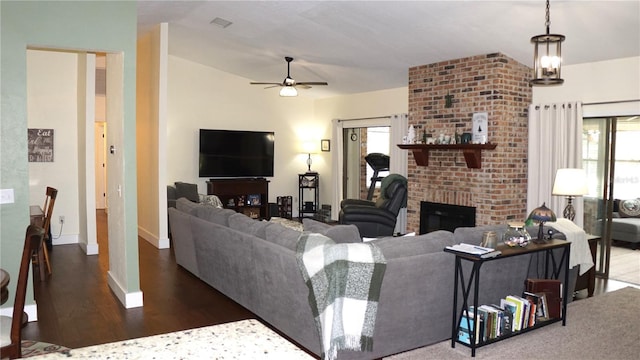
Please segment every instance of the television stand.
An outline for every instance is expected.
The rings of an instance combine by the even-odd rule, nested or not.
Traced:
[[[221,201],[224,207],[244,214],[255,219],[270,219],[268,204],[268,186],[269,181],[264,178],[238,178],[236,179],[210,179],[207,183],[207,195],[216,195]]]

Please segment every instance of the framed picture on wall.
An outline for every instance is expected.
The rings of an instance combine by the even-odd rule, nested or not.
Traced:
[[[54,162],[54,129],[38,129],[34,128],[32,129],[28,129],[28,162]]]
[[[330,150],[330,140],[328,139],[322,139],[321,142],[321,151],[325,152],[329,152]]]

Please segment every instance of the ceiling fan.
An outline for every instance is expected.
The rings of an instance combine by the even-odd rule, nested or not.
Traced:
[[[296,87],[300,87],[305,89],[309,89],[313,85],[328,85],[328,82],[298,82],[290,77],[290,64],[293,59],[292,57],[285,57],[287,64],[287,75],[282,83],[268,82],[251,82],[250,85],[270,85],[264,88],[266,89],[269,88],[278,87],[279,86],[283,88],[280,91],[280,96],[290,97],[293,96],[297,96],[297,92]]]

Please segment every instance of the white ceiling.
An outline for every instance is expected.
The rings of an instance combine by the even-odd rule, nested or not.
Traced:
[[[407,86],[409,67],[476,55],[500,52],[526,65],[532,64],[533,50],[530,37],[545,33],[545,1],[491,1],[469,0],[459,1],[138,1],[139,32],[143,33],[157,23],[169,22],[169,53],[255,81],[281,82],[286,74],[285,56],[292,56],[291,76],[298,81],[327,81],[330,86],[318,86],[304,91],[307,96],[324,97]],[[640,1],[551,1],[551,33],[566,35],[562,50],[564,65],[585,63],[640,55]],[[225,29],[209,23],[218,16],[234,23]]]

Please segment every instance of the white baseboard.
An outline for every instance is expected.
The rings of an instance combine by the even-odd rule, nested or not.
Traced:
[[[143,228],[139,226],[138,229],[138,233],[140,237],[141,237],[154,246],[159,249],[166,249],[170,248],[170,242],[168,238],[162,239],[159,238],[155,235]]]
[[[80,241],[79,245],[86,255],[98,255],[99,253],[99,245],[96,243],[92,244],[88,244],[81,242]]]
[[[76,244],[79,243],[79,234],[72,234],[62,235],[58,238],[56,238],[55,239],[55,234],[51,234],[54,238],[52,241],[52,245]]]
[[[140,291],[129,293],[125,290],[113,276],[112,272],[110,270],[108,273],[108,283],[110,288],[126,309],[132,308],[141,307],[143,306],[143,293]]]

